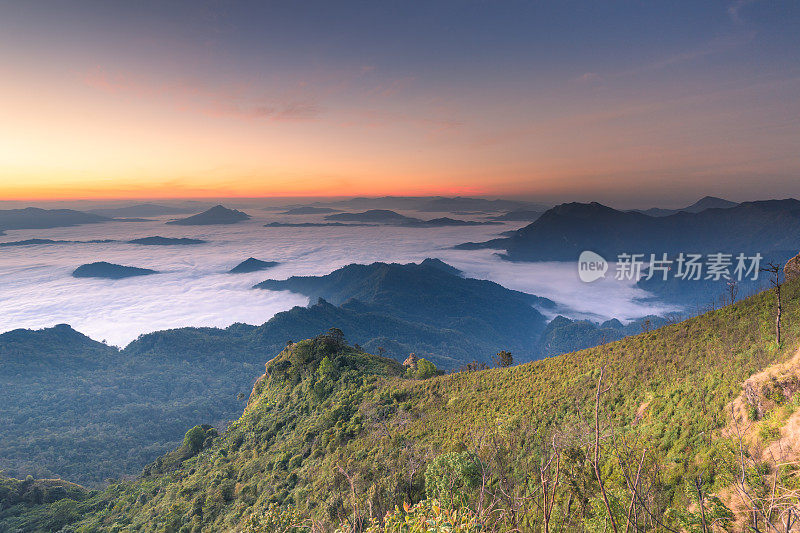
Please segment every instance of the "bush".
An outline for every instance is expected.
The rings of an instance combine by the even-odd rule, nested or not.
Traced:
[[[410,367],[407,371],[408,377],[419,379],[427,379],[437,375],[440,373],[437,367],[433,363],[421,357],[417,362],[415,367]]]
[[[195,454],[201,450],[206,437],[206,431],[199,425],[193,427],[186,433],[182,444],[193,454]]]
[[[252,513],[245,523],[244,533],[271,533],[275,532],[284,533],[293,533],[302,531],[306,531],[303,520],[297,510],[291,507],[283,507],[271,502],[267,508],[260,509]]]
[[[436,499],[445,507],[449,508],[466,505],[470,489],[475,488],[481,479],[482,467],[480,461],[474,453],[467,451],[446,453],[441,455],[428,465],[425,475],[425,484],[426,496],[430,499]]]
[[[477,517],[474,512],[467,508],[445,509],[435,501],[425,500],[413,506],[404,503],[403,511],[397,508],[387,513],[384,520],[384,524],[374,523],[367,529],[367,533],[427,533],[433,531],[455,533],[476,533],[483,530]],[[336,533],[350,532],[350,527],[346,526],[339,529]]]

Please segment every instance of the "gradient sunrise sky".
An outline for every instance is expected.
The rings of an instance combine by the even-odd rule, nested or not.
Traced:
[[[0,199],[100,198],[455,194],[526,197],[544,201],[593,200],[671,206],[710,192],[738,200],[800,195],[800,1],[760,0],[666,2],[644,1],[530,1],[203,2],[13,1],[0,1]]]

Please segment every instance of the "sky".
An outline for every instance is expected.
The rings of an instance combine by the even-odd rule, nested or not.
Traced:
[[[681,206],[709,193],[737,200],[800,196],[800,2],[776,0],[661,2],[635,1],[514,1],[214,2],[0,1],[0,199],[33,201],[49,199],[387,195],[459,195],[527,198],[544,202],[595,200],[622,206]]]

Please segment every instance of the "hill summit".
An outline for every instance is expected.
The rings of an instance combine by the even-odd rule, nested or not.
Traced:
[[[127,266],[102,261],[81,265],[73,271],[72,276],[76,278],[99,278],[112,279],[116,280],[131,277],[149,275],[159,273],[157,271],[150,269]]]
[[[264,261],[251,257],[240,263],[228,272],[233,274],[242,273],[248,273],[255,272],[267,269],[278,265],[280,263],[273,261]]]
[[[250,215],[234,209],[229,209],[221,205],[217,205],[201,213],[185,218],[167,222],[167,224],[180,225],[213,225],[232,224],[251,219]]]

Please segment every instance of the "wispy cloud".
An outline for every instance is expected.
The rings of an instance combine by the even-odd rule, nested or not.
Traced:
[[[738,24],[744,23],[740,15],[742,9],[751,4],[755,3],[758,0],[737,0],[730,4],[727,9],[727,12],[732,21]]]
[[[321,114],[321,107],[316,102],[291,102],[273,105],[257,104],[242,104],[227,102],[219,102],[204,110],[208,114],[214,116],[231,116],[258,119],[268,119],[276,121],[296,121],[313,120]]]
[[[599,74],[595,72],[586,72],[576,78],[575,77],[575,81],[582,83],[588,83],[596,81],[601,78]]]
[[[249,119],[260,119],[276,121],[304,121],[316,119],[322,112],[322,107],[304,84],[299,83],[273,97],[257,96],[260,91],[250,83],[241,83],[222,86],[213,86],[197,80],[180,79],[165,81],[155,81],[129,73],[109,70],[99,66],[84,74],[84,83],[91,88],[111,94],[129,95],[139,99],[166,101],[180,109],[191,110],[212,116],[228,116]],[[296,91],[297,96],[290,94]]]

